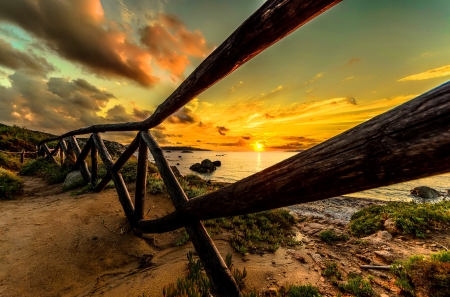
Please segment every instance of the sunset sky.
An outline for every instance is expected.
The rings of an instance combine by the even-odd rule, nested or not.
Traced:
[[[152,132],[159,144],[165,146],[192,146],[215,150],[254,150],[307,149],[450,80],[450,1],[436,0],[345,0],[262,53],[186,105]],[[265,1],[259,0],[51,0],[0,0],[0,123],[58,134],[95,124],[139,121],[148,117],[204,59]],[[119,134],[105,133],[104,138],[128,143],[136,133],[124,132]]]

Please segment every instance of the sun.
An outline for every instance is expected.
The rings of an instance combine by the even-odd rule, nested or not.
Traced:
[[[255,142],[253,145],[255,150],[258,151],[262,151],[264,149],[264,145],[263,144],[259,142]]]

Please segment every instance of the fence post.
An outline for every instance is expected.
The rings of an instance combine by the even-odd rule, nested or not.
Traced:
[[[21,160],[20,161],[22,165],[24,162],[24,160],[25,150],[22,150],[21,155]]]
[[[139,221],[143,219],[144,213],[144,207],[146,192],[146,187],[148,164],[148,148],[145,142],[142,138],[139,132],[139,149],[138,162],[136,183],[135,200],[134,207],[135,205],[134,220],[134,226],[137,226]]]

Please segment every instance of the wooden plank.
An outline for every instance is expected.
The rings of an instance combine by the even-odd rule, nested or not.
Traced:
[[[74,168],[77,163],[82,176],[85,182],[85,183],[89,183],[91,181],[91,177],[86,161],[83,159],[78,163],[79,158],[81,154],[81,151],[77,141],[75,137],[74,136],[70,136],[69,138],[68,136],[68,141],[74,152],[77,158],[77,160],[74,165]],[[87,158],[86,157],[89,152],[89,149],[87,152],[85,151],[83,156],[80,157],[82,157]]]
[[[238,68],[265,49],[283,38],[301,26],[335,5],[342,0],[268,0],[243,23],[191,73],[187,79],[164,101],[149,118],[141,122],[129,122],[125,123],[96,125],[68,132],[60,136],[47,139],[41,142],[42,143],[63,138],[74,135],[111,131],[126,131],[150,129],[156,126],[191,100]]]
[[[56,160],[51,153],[47,145],[47,144],[44,143],[42,146],[46,156],[45,159],[55,164],[58,164]]]
[[[135,201],[134,206],[135,206],[134,219],[134,226],[137,226],[139,221],[144,218],[144,211],[146,192],[146,188],[148,165],[148,148],[146,144],[140,136],[139,139],[139,149],[138,162],[136,182]]]
[[[186,226],[185,228],[199,256],[211,283],[211,287],[215,296],[240,296],[239,289],[235,281],[217,249],[209,236],[202,223],[197,221]],[[168,190],[170,196],[175,207],[178,208],[188,201],[188,199],[177,180],[164,156],[163,152],[151,135],[146,131],[141,131],[141,136],[149,148],[155,160],[156,164]]]
[[[98,178],[98,153],[97,149],[94,144],[91,149],[91,186],[93,190],[96,187]]]
[[[94,145],[92,138],[92,135],[88,140],[83,148],[79,154],[77,154],[76,150],[75,152],[77,155],[77,160],[75,164],[73,166],[71,170],[72,171],[74,171],[83,166],[84,166],[83,163],[86,164],[86,170],[88,170],[87,163],[85,160],[89,154],[91,150]],[[91,179],[90,173],[89,172],[89,182]]]
[[[114,182],[116,190],[117,191],[119,200],[124,210],[126,216],[131,226],[133,226],[134,207],[122,176],[119,172],[113,170],[114,165],[112,159],[105,146],[99,134],[95,132],[92,137],[99,154],[102,159],[105,166],[107,170],[111,176]]]
[[[127,148],[122,154],[113,166],[112,170],[116,172],[118,172],[134,153],[137,150],[139,146],[139,133],[133,140]],[[107,174],[96,187],[93,191],[98,192],[102,191],[111,180],[111,176],[108,172]]]
[[[308,150],[215,192],[191,199],[174,212],[165,217],[151,221],[141,221],[139,227],[144,232],[165,232],[179,228],[190,222],[207,219],[251,213],[296,204],[320,200],[328,198],[444,173],[450,170],[450,83],[449,82],[402,105],[359,125]]]

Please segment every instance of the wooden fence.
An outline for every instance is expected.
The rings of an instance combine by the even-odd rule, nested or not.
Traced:
[[[273,0],[267,2],[251,16],[207,58],[196,69],[157,109],[151,116],[142,122],[96,125],[69,132],[41,142],[38,149],[39,154],[56,163],[55,154],[61,151],[61,164],[65,156],[75,159],[74,170],[79,168],[86,183],[91,183],[95,191],[101,191],[112,179],[128,221],[137,234],[146,233],[159,233],[185,227],[201,260],[211,282],[212,290],[216,296],[239,296],[239,290],[231,274],[200,220],[246,214],[301,203],[310,202],[450,171],[450,82],[442,85],[386,113],[376,117],[325,142],[240,181],[203,196],[188,200],[158,145],[148,130],[158,125],[185,104],[239,67],[257,54],[341,0]],[[154,158],[176,210],[161,218],[145,221],[144,216],[148,159],[149,148]],[[135,138],[115,163],[106,148],[99,133],[110,131],[138,131]],[[139,153],[136,189],[133,202],[119,170],[137,149]],[[107,170],[107,175],[98,183],[97,164],[99,154]],[[92,134],[81,150],[74,135]],[[51,152],[45,143],[55,140],[60,140],[55,149]],[[85,160],[90,153],[91,173]]]
[[[25,156],[28,155],[34,155],[36,157],[38,152],[27,152],[24,150],[23,150],[20,152],[16,152],[4,151],[0,150],[1,154],[2,153],[13,155],[17,155],[20,154],[20,163],[24,164]]]

